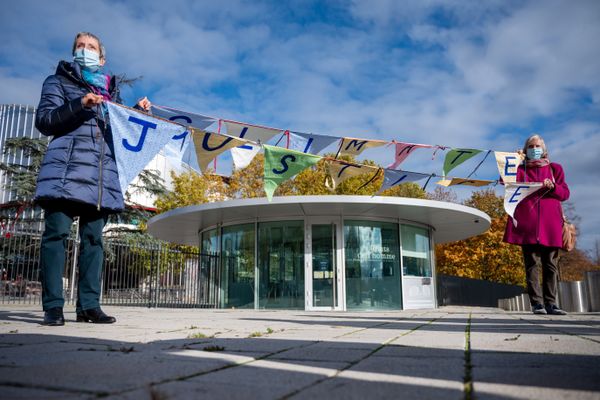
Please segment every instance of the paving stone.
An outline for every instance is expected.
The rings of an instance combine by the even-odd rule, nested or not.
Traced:
[[[43,399],[54,400],[52,399],[61,400],[85,400],[95,398],[97,397],[89,394],[80,394],[61,391],[53,391],[36,388],[6,386],[0,385],[0,397],[4,400],[31,399]]]

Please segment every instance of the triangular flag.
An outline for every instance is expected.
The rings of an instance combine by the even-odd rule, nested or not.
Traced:
[[[508,152],[495,152],[495,155],[499,172],[503,182],[506,183],[512,183],[516,182],[517,172],[518,166],[522,163],[523,159],[523,155],[515,152],[514,153]]]
[[[186,166],[200,172],[201,170],[197,160],[195,148],[191,134],[187,131],[182,134],[173,137],[163,150],[164,154],[176,171],[181,172],[186,170]],[[217,121],[215,118],[162,106],[152,105],[151,110],[152,115],[172,121],[186,126],[190,126],[198,129],[203,130]]]
[[[432,176],[429,174],[418,173],[399,170],[385,169],[383,182],[378,192],[378,194],[392,187],[402,183],[412,182]]]
[[[450,178],[452,179],[441,180],[436,183],[445,187],[457,185],[470,186],[479,187],[486,186],[497,181],[489,180],[477,180],[465,178]]]
[[[307,154],[278,147],[264,145],[265,158],[264,163],[264,187],[268,200],[271,201],[275,190],[281,183],[291,178],[300,172],[309,167],[316,164],[323,157],[314,155]]]
[[[122,193],[125,193],[126,189],[129,184],[174,136],[182,135],[187,129],[183,126],[169,122],[126,107],[109,102],[105,102],[108,109],[113,140],[115,157],[117,165]]]
[[[294,132],[290,132],[290,149],[296,150],[305,153],[317,154],[327,147],[340,139],[339,137],[320,135],[310,133]]]
[[[197,162],[201,171],[205,172],[210,162],[220,154],[234,147],[244,145],[248,141],[216,133],[211,133],[204,131],[192,129],[193,135],[193,142],[195,146],[195,153],[197,158]]]
[[[465,161],[482,152],[482,150],[474,149],[451,149],[446,155],[444,163],[443,173],[445,177],[452,169],[461,164]]]
[[[333,160],[328,163],[329,178],[331,179],[331,185],[326,182],[326,186],[331,190],[333,190],[344,181],[352,177],[370,173],[377,173],[380,167],[360,164],[349,163],[338,160]]]
[[[512,219],[513,223],[516,228],[517,222],[514,217],[514,213],[517,206],[521,201],[530,195],[543,187],[543,183],[506,183],[505,185],[504,208],[507,213]]]
[[[227,130],[227,135],[237,137],[261,144],[264,144],[274,136],[283,132],[278,129],[247,124],[227,120],[223,120]],[[247,167],[260,150],[260,146],[255,144],[247,143],[242,146],[236,147],[231,150],[232,157],[235,169],[242,169]]]
[[[433,148],[432,145],[397,142],[393,144],[395,144],[395,161],[386,168],[390,169],[396,169],[415,149],[420,148]]]
[[[352,138],[342,138],[336,157],[342,156],[346,155],[357,156],[367,149],[382,146],[387,144],[390,142],[379,140],[371,140]]]

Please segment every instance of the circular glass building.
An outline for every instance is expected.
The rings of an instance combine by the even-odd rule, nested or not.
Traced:
[[[218,277],[212,280],[220,308],[231,308],[330,310],[392,310],[436,307],[434,244],[464,239],[485,232],[490,226],[490,216],[476,209],[453,203],[408,198],[357,196],[300,196],[296,197],[275,197],[271,203],[264,198],[235,200],[183,207],[156,216],[148,222],[148,231],[157,238],[178,244],[200,246],[202,263],[218,263]]]

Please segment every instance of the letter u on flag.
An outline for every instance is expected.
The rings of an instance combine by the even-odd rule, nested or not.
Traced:
[[[338,152],[336,158],[339,156],[348,155],[357,156],[367,149],[382,146],[388,144],[388,142],[379,140],[369,140],[353,138],[346,138],[342,138]]]
[[[519,203],[524,199],[530,195],[543,187],[543,183],[506,183],[505,186],[504,207],[506,212],[511,218],[515,227],[517,226],[517,221],[514,217],[515,210]]]
[[[268,200],[271,201],[275,190],[281,183],[291,178],[300,172],[309,167],[316,164],[323,157],[277,147],[264,145],[264,187]]]
[[[232,136],[247,140],[261,144],[264,144],[274,136],[283,132],[282,131],[274,128],[265,127],[224,120],[224,124],[226,127],[228,136]],[[260,146],[252,143],[248,143],[231,149],[231,153],[235,169],[242,169],[248,166],[252,160],[260,150]]]
[[[453,149],[446,154],[443,169],[443,175],[445,176],[453,169],[467,160],[482,152],[482,150],[474,149]]]
[[[128,185],[146,166],[173,137],[186,132],[186,127],[147,115],[141,112],[106,101],[114,145],[114,151],[122,194],[126,191]]]
[[[220,154],[234,147],[245,145],[247,141],[225,135],[193,129],[193,141],[198,164],[201,171],[205,172],[210,162]]]

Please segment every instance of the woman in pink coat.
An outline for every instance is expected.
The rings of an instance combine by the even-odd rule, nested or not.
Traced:
[[[523,200],[517,207],[514,214],[518,227],[514,226],[512,219],[508,218],[504,239],[505,242],[522,246],[526,271],[527,287],[533,313],[538,314],[566,315],[564,311],[557,307],[556,303],[557,295],[559,250],[562,246],[562,227],[563,221],[561,203],[569,198],[570,192],[566,183],[562,166],[556,163],[550,162],[545,144],[542,138],[536,134],[528,138],[523,149],[526,159],[518,168],[517,175],[517,182],[542,182],[544,187]],[[543,289],[540,288],[539,273],[539,266],[540,262],[542,267],[543,283]]]

